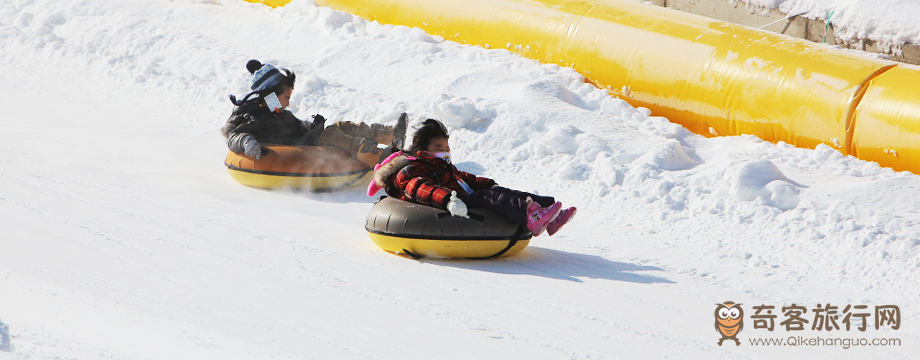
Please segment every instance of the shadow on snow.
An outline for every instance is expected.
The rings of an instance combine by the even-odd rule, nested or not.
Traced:
[[[601,279],[649,284],[658,283],[675,283],[668,279],[651,275],[633,273],[639,271],[663,271],[663,269],[652,266],[644,266],[608,260],[600,256],[580,254],[531,246],[520,253],[511,257],[480,261],[476,260],[465,260],[425,258],[421,261],[430,264],[512,275],[529,275],[578,282],[583,282],[579,278]]]

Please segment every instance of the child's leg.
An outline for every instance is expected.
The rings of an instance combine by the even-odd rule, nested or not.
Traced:
[[[361,147],[363,138],[347,135],[338,128],[334,126],[329,126],[319,135],[318,144],[322,146],[335,146],[344,149],[350,153],[357,154],[361,149]]]
[[[389,148],[385,150],[378,149],[378,143],[373,140],[351,135],[345,133],[336,126],[326,127],[319,137],[318,144],[322,146],[336,146],[346,150],[350,154],[359,160],[371,166],[382,161],[394,151]]]
[[[543,207],[548,207],[552,205],[557,201],[552,197],[542,196],[525,192],[519,191],[498,186],[495,186],[489,189],[490,190],[498,191],[522,198],[530,197],[533,201]]]
[[[526,196],[520,196],[516,193],[508,192],[502,190],[509,190],[504,188],[497,189],[495,187],[488,189],[478,190],[461,199],[469,208],[483,208],[494,212],[511,222],[515,224],[526,224],[527,217],[526,215],[527,205]]]
[[[379,144],[390,144],[394,139],[394,132],[393,127],[380,124],[376,124],[368,125],[364,123],[355,123],[348,121],[335,122],[331,127],[336,127],[344,133],[350,136],[363,138],[372,140]]]
[[[314,146],[318,145],[323,132],[325,128],[319,127],[310,130],[294,142],[295,145],[306,146]]]

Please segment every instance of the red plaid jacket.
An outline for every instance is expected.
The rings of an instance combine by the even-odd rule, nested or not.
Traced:
[[[418,151],[417,159],[412,161],[395,175],[390,178],[391,186],[387,187],[390,195],[403,200],[446,209],[452,191],[457,191],[459,198],[468,195],[459,184],[458,180],[462,180],[473,190],[485,189],[495,185],[495,181],[491,179],[477,176],[467,172],[459,171],[456,167],[442,159],[432,156],[429,152]]]

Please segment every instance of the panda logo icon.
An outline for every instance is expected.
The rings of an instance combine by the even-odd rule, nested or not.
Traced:
[[[718,304],[715,313],[715,328],[722,336],[718,343],[721,347],[723,340],[735,340],[736,346],[740,346],[740,340],[736,338],[743,328],[743,309],[739,306],[742,304],[736,304],[728,300],[722,304]]]

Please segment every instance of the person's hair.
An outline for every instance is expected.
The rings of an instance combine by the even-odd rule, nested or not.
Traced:
[[[408,150],[410,154],[414,154],[420,151],[426,150],[433,139],[441,137],[442,138],[449,139],[449,135],[446,127],[439,120],[431,119],[426,120],[417,127],[412,139],[411,145]]]
[[[275,94],[279,96],[289,88],[293,89],[295,83],[296,77],[293,71],[283,68],[280,70],[284,76],[284,78],[281,83],[273,88],[272,89]]]
[[[273,93],[277,96],[279,96],[283,93],[289,88],[293,89],[295,83],[296,75],[292,71],[283,68],[279,70],[284,77],[281,82],[271,88],[262,91],[258,93],[259,97],[262,98],[272,93]]]

